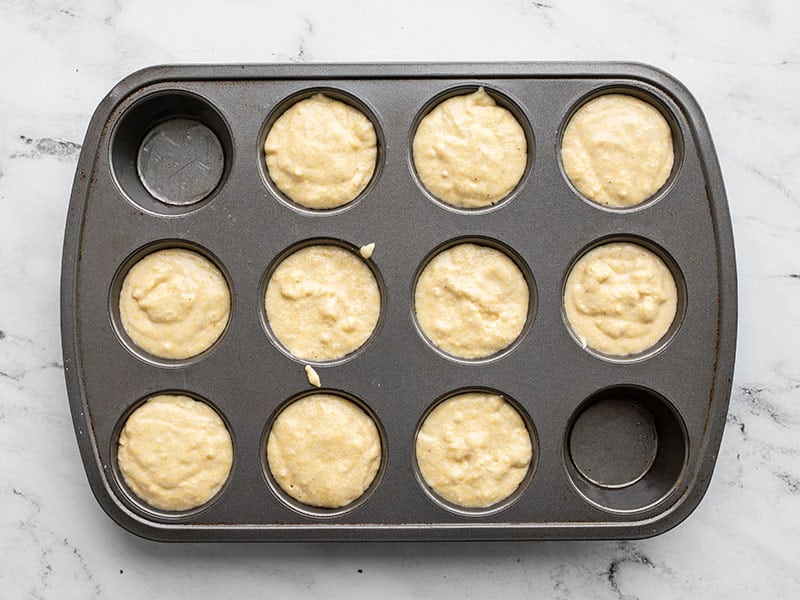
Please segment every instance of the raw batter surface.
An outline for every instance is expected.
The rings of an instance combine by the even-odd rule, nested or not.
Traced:
[[[130,269],[123,282],[119,300],[120,319],[127,334],[136,345],[154,356],[170,359],[183,359],[199,354],[208,348],[219,338],[228,322],[230,311],[230,295],[225,278],[213,263],[198,253],[181,248],[172,248],[154,252],[144,257]]]
[[[515,408],[498,395],[474,392],[461,394],[445,400],[428,415],[419,431],[416,442],[416,455],[421,474],[428,486],[441,497],[455,504],[469,508],[488,507],[501,501],[514,492],[527,474],[532,458],[532,443],[524,422]]]
[[[118,465],[126,483],[133,493],[153,507],[170,511],[188,510],[204,504],[216,495],[226,480],[232,466],[233,450],[230,434],[220,416],[206,404],[182,395],[158,395],[150,398],[129,416],[120,435],[118,450]]]
[[[675,317],[677,308],[677,289],[671,272],[661,259],[648,249],[633,243],[610,243],[595,248],[580,258],[571,271],[565,284],[564,305],[569,323],[576,335],[588,346],[603,353],[622,356],[641,352],[657,343],[669,329]]]
[[[274,123],[265,141],[266,162],[270,177],[281,191],[298,204],[313,209],[329,209],[341,206],[355,199],[368,184],[375,170],[377,157],[377,138],[372,122],[356,108],[322,94],[317,94],[298,102],[285,111]]]
[[[366,491],[376,476],[381,461],[381,443],[377,428],[371,417],[351,401],[332,394],[315,394],[299,399],[285,408],[275,421],[269,434],[267,446],[267,457],[270,471],[278,485],[289,495],[300,502],[314,507],[335,508],[345,506],[357,499]]]
[[[659,111],[650,104],[632,96],[621,94],[607,94],[589,101],[574,114],[564,132],[561,151],[564,169],[570,180],[580,193],[593,202],[612,207],[627,207],[643,202],[659,190],[670,175],[674,160],[671,131],[668,123]]]
[[[465,242],[452,247],[435,256],[426,266],[420,276],[415,291],[415,309],[418,321],[425,335],[438,347],[448,353],[461,358],[480,358],[489,356],[508,346],[520,335],[527,318],[529,299],[529,290],[523,274],[514,262],[502,252],[493,248]]]
[[[506,109],[497,105],[495,100],[480,87],[476,92],[447,99],[434,108],[419,124],[413,140],[413,157],[416,169],[423,184],[435,197],[457,207],[474,209],[491,205],[508,195],[521,180],[527,161],[527,143],[523,129],[512,114]]]
[[[377,324],[380,311],[380,294],[377,283],[370,269],[358,255],[336,245],[315,245],[300,249],[283,260],[274,271],[267,285],[265,304],[270,327],[280,343],[293,355],[301,359],[318,361],[333,360],[353,352],[366,342]]]

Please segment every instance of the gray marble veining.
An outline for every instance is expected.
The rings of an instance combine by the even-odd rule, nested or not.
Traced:
[[[800,596],[800,146],[800,124],[800,5],[790,0],[715,3],[687,2],[472,1],[379,3],[269,2],[192,3],[55,0],[18,1],[0,1],[0,242],[0,452],[4,458],[0,490],[0,598],[226,597],[231,594],[315,598],[338,596],[371,597],[387,589],[395,597],[484,597],[502,592],[506,597],[589,598],[794,598]],[[696,96],[709,119],[726,182],[736,238],[740,302],[739,344],[733,394],[719,460],[707,496],[685,523],[658,538],[628,542],[479,544],[162,545],[135,538],[109,521],[90,494],[74,439],[62,374],[59,326],[59,286],[61,243],[71,184],[82,138],[93,108],[116,81],[135,69],[154,63],[199,62],[494,60],[566,60],[636,60],[656,65],[678,76]]]

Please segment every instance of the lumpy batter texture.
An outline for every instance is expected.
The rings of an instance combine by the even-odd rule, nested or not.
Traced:
[[[291,354],[300,359],[319,361],[338,359],[354,351],[367,341],[377,323],[380,310],[380,293],[374,276],[362,259],[354,253],[334,245],[313,245],[294,252],[279,264],[268,282],[265,303],[269,325],[278,340]]]
[[[520,335],[527,318],[529,299],[529,290],[523,274],[514,262],[502,252],[493,248],[464,242],[434,256],[420,275],[415,292],[415,309],[418,321],[425,335],[438,347],[448,353],[461,358],[480,358],[489,356],[508,346]]]
[[[233,452],[231,439],[225,424],[216,412],[204,403],[183,395],[158,395],[150,398],[129,416],[120,435],[118,449],[118,465],[126,483],[134,494],[155,508],[171,511],[186,510],[202,505],[211,499],[226,481],[231,468]]]
[[[230,312],[230,294],[224,277],[214,264],[200,254],[181,248],[172,248],[151,253],[139,261],[130,269],[123,282],[119,300],[120,319],[126,332],[134,344],[151,354],[160,358],[181,359],[197,355],[211,346],[224,331]]]
[[[597,247],[580,258],[571,271],[565,284],[564,305],[569,323],[576,335],[588,346],[603,353],[622,356],[644,351],[659,341],[669,329],[675,317],[677,308],[677,290],[671,271],[657,255],[641,246],[630,243],[612,243]]]
[[[670,175],[674,160],[673,147],[670,126],[660,112],[650,104],[632,96],[621,94],[607,94],[589,101],[578,110],[570,120],[563,135],[561,152],[564,169],[570,180],[580,193],[593,202],[612,207],[625,207],[637,204],[649,198],[659,190]]]
[[[349,105],[321,94],[317,94],[296,103],[283,113],[272,126],[265,142],[266,162],[270,177],[278,188],[297,204],[314,209],[332,209],[354,200],[368,184],[375,170],[377,155],[377,137],[372,123],[363,113]]]
[[[274,422],[268,437],[267,454],[269,469],[278,485],[289,495],[300,502],[314,507],[335,508],[345,506],[362,496],[376,476],[381,460],[381,443],[377,428],[371,417],[351,401],[331,394],[315,394],[299,399],[285,408]]]
[[[457,96],[444,101],[423,118],[418,127],[413,140],[413,154],[416,170],[424,186],[438,199],[457,207],[474,209],[491,205],[508,195],[521,180],[527,161],[527,145],[524,131],[513,115],[506,109],[497,105],[492,97],[482,88],[472,94]]]
[[[416,440],[416,454],[418,466],[425,482],[436,494],[457,505],[470,508],[487,507],[502,501],[517,489],[527,473],[532,459],[532,445],[529,433],[518,411],[500,396],[486,393],[465,393],[447,399],[432,410],[423,423]]]

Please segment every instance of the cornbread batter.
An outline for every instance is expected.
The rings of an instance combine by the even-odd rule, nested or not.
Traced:
[[[293,105],[276,120],[267,136],[265,144],[266,162],[270,177],[277,187],[292,200],[303,206],[314,209],[329,209],[341,206],[355,199],[368,184],[375,170],[377,155],[377,138],[372,122],[360,111],[347,104],[318,93]]]
[[[564,169],[570,180],[580,193],[593,202],[612,207],[625,207],[637,204],[649,198],[659,190],[669,177],[674,161],[671,131],[668,123],[659,111],[650,104],[632,96],[621,94],[608,94],[596,98],[583,105],[570,120],[563,135],[561,151]]]
[[[306,365],[304,369],[309,383],[313,386],[317,387],[321,387],[321,382],[320,377],[316,370],[310,365]]]
[[[134,344],[154,356],[169,359],[183,359],[199,354],[211,346],[221,335],[229,319],[230,307],[230,294],[224,277],[214,264],[200,254],[181,248],[172,248],[154,252],[144,257],[131,268],[123,281],[119,301],[120,319],[126,332]]]
[[[420,122],[413,140],[413,159],[418,174],[425,187],[437,198],[456,207],[475,209],[491,205],[508,195],[518,184],[525,170],[527,159],[527,145],[524,131],[513,115],[506,109],[497,105],[495,100],[480,87],[476,92],[447,99],[437,106]]]
[[[361,246],[359,250],[359,254],[366,260],[371,258],[375,250],[376,244],[374,242]]]
[[[381,443],[377,428],[371,417],[355,404],[341,397],[328,394],[314,394],[299,399],[282,410],[273,425],[268,437],[267,454],[269,469],[278,485],[289,495],[300,502],[314,507],[335,508],[345,506],[362,496],[376,476],[381,460]]]
[[[658,256],[641,246],[630,243],[611,243],[594,248],[578,260],[567,278],[564,296],[564,307],[570,325],[577,336],[588,346],[606,354],[622,356],[644,351],[660,340],[670,327],[675,317],[677,308],[677,291],[674,279],[669,269]]]
[[[117,455],[119,468],[127,485],[134,494],[153,507],[170,511],[187,510],[202,505],[215,496],[226,480],[231,469],[233,452],[231,439],[225,424],[216,412],[206,404],[182,395],[158,395],[150,398],[129,416],[120,435]]]
[[[279,342],[295,357],[306,360],[322,361],[340,358],[354,351],[366,342],[377,324],[380,310],[380,295],[376,279],[364,262],[354,253],[334,245],[315,245],[298,250],[281,262],[272,275],[267,286],[265,304],[269,325]]]
[[[418,321],[425,335],[437,346],[449,354],[463,358],[479,358],[489,356],[508,346],[520,335],[527,318],[529,298],[529,291],[522,272],[510,258],[497,249],[465,242],[450,248],[435,256],[424,269],[419,278],[415,292],[415,309]]]
[[[486,393],[465,393],[447,399],[431,411],[423,423],[416,440],[416,455],[419,468],[425,482],[436,494],[455,504],[468,508],[487,507],[500,502],[516,490],[528,471],[532,458],[532,445],[529,433],[519,413],[500,396]]]

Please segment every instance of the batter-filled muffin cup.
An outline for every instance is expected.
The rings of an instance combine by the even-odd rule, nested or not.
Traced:
[[[440,403],[427,415],[418,432],[415,445],[417,465],[424,482],[436,495],[457,506],[467,508],[486,508],[503,501],[516,491],[529,471],[533,457],[533,446],[530,434],[519,412],[500,395],[484,392],[469,392],[453,396]]]
[[[230,434],[221,417],[207,404],[184,395],[163,394],[151,397],[129,415],[120,434],[117,450],[117,461],[120,472],[127,486],[135,496],[154,508],[169,511],[184,511],[202,506],[216,495],[228,478],[233,461],[233,448]]]
[[[369,338],[377,325],[380,313],[380,292],[376,278],[363,259],[356,253],[334,244],[316,244],[299,249],[282,260],[271,274],[266,287],[265,306],[268,325],[278,342],[296,358],[314,361],[328,361],[344,357],[361,347]]]
[[[519,337],[526,323],[529,307],[530,291],[522,271],[505,253],[492,247],[469,243],[462,243],[446,249],[432,258],[421,272],[414,293],[414,310],[421,330],[436,347],[453,356],[468,359],[486,358],[506,348]]]
[[[583,345],[607,355],[616,356],[634,355],[652,347],[666,335],[676,317],[678,298],[676,282],[668,266],[656,254],[640,245],[628,242],[613,242],[596,247],[583,255],[573,266],[566,280],[563,300],[566,317],[575,335]]]
[[[565,173],[578,192],[594,203],[615,208],[624,208],[636,205],[653,196],[664,185],[671,173],[675,159],[670,125],[658,109],[648,102],[627,94],[605,94],[591,100],[580,107],[570,119],[564,131],[561,144],[561,157]]]
[[[312,209],[333,209],[351,202],[365,189],[375,172],[377,160],[377,136],[372,121],[360,111],[352,106],[321,93],[292,104],[274,123],[268,133],[264,146],[266,164],[269,176],[277,188],[290,199],[301,206]]]
[[[230,316],[230,292],[224,276],[212,262],[197,252],[181,248],[170,248],[150,253],[133,265],[124,278],[119,297],[119,313],[121,324],[133,344],[155,357],[167,359],[184,359],[200,354],[214,344],[224,331]]]
[[[374,480],[380,467],[382,453],[380,433],[371,416],[353,402],[335,394],[318,393],[302,397],[283,408],[273,423],[268,436],[266,452],[268,468],[276,484],[292,498],[305,505],[318,508],[333,509],[347,506],[363,496]]]
[[[477,209],[492,205],[509,195],[521,180],[527,164],[527,143],[524,130],[511,112],[500,105],[481,87],[475,92],[450,98],[437,105],[420,122],[415,133],[412,146],[415,169],[424,187],[437,199],[458,208]]]

